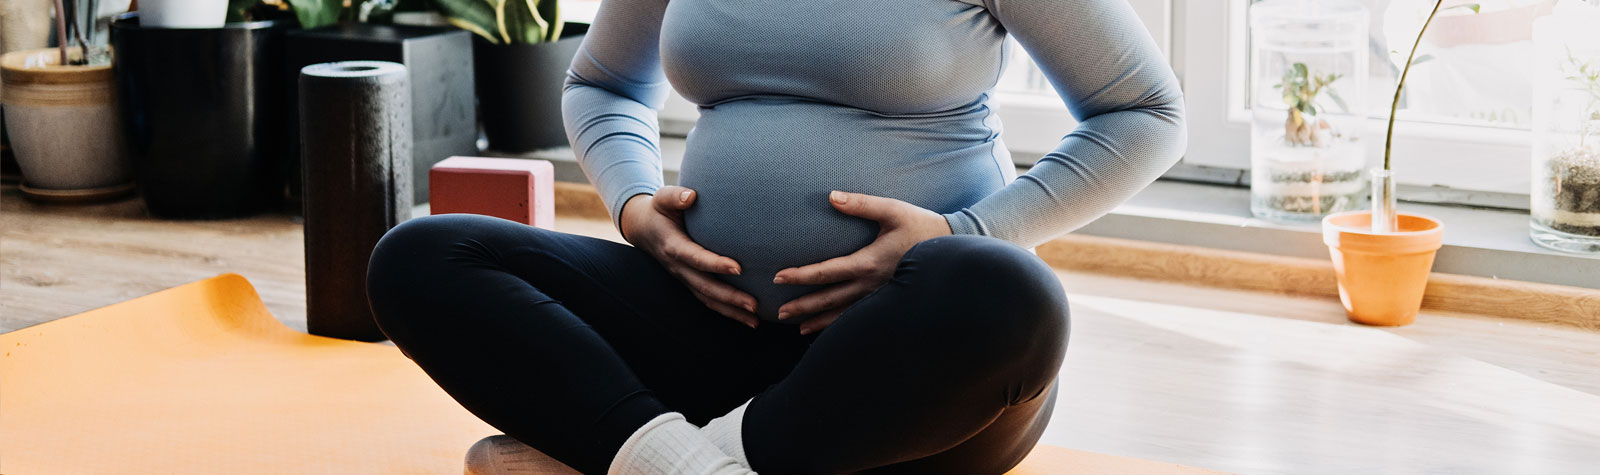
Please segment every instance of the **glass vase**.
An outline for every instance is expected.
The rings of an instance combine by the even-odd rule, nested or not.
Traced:
[[[1369,173],[1371,178],[1371,210],[1370,229],[1372,233],[1394,233],[1398,228],[1397,196],[1395,192],[1395,181],[1393,171],[1381,168],[1372,168]]]
[[[1250,7],[1251,112],[1251,211],[1257,217],[1278,221],[1316,221],[1327,214],[1363,208],[1367,198],[1365,148],[1361,140],[1366,120],[1365,106],[1368,75],[1368,12],[1362,4],[1343,0],[1269,0]]]
[[[1533,105],[1532,184],[1530,192],[1531,239],[1542,246],[1570,252],[1600,253],[1600,28],[1600,7],[1596,3],[1567,0],[1556,5],[1553,14],[1536,21],[1533,35],[1539,71],[1533,86]]]

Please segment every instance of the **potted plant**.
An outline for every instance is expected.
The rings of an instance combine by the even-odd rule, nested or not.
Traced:
[[[91,49],[85,44],[71,46],[73,39],[64,15],[57,15],[57,37],[65,39],[59,48],[16,51],[0,56],[0,79],[5,85],[0,102],[5,105],[7,132],[23,176],[22,191],[31,198],[52,201],[92,201],[120,196],[132,191],[130,167],[123,150],[123,138],[118,120],[110,53],[103,48]],[[57,11],[67,11],[62,0],[56,0]]]
[[[1362,4],[1341,0],[1271,0],[1251,6],[1251,62],[1253,70],[1251,160],[1251,212],[1257,217],[1278,221],[1315,221],[1331,213],[1358,209],[1365,199],[1365,149],[1360,140],[1366,117],[1361,106],[1367,79],[1367,10]]]
[[[473,51],[480,114],[489,149],[512,154],[568,145],[560,108],[562,90],[567,71],[587,29],[587,24],[562,23],[557,0],[531,0],[520,2],[481,0],[437,0],[437,5],[449,22],[476,35]]]
[[[1568,1],[1557,6],[1553,15],[1540,19],[1533,30],[1541,73],[1534,86],[1534,130],[1530,234],[1533,241],[1545,247],[1571,252],[1600,253],[1600,33],[1594,26],[1600,24],[1600,4]]]
[[[1329,248],[1338,283],[1341,299],[1350,320],[1364,325],[1397,326],[1413,323],[1419,310],[1435,255],[1442,243],[1442,222],[1425,216],[1398,212],[1391,158],[1395,117],[1409,70],[1416,62],[1416,50],[1429,25],[1440,10],[1443,0],[1437,1],[1420,30],[1398,80],[1388,121],[1383,168],[1371,170],[1371,211],[1350,211],[1329,215],[1322,221],[1324,241]],[[1463,5],[1459,7],[1477,11],[1477,5]]]

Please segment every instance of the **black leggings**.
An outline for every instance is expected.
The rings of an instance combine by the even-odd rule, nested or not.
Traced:
[[[618,448],[637,428],[660,414],[677,410],[698,426],[754,397],[743,420],[743,444],[753,469],[764,474],[809,473],[1002,473],[1023,459],[1040,437],[1053,407],[1055,378],[1064,354],[1068,333],[1067,300],[1053,272],[1035,256],[1014,245],[989,237],[945,236],[919,243],[902,258],[891,281],[850,307],[834,324],[816,335],[800,336],[795,326],[765,322],[754,330],[709,310],[645,252],[623,244],[534,228],[500,219],[469,215],[441,215],[412,220],[390,231],[374,250],[368,278],[371,306],[383,332],[466,409],[507,434],[583,472],[604,473]]]

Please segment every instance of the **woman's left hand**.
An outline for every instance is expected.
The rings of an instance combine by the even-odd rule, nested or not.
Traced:
[[[831,324],[845,309],[883,284],[892,276],[902,256],[914,245],[926,239],[952,234],[946,218],[937,213],[896,199],[833,190],[829,197],[834,208],[845,214],[875,221],[880,224],[880,232],[872,243],[851,254],[804,266],[784,269],[778,272],[773,280],[774,284],[808,285],[836,284],[787,302],[779,308],[779,320],[807,314],[816,315],[800,325],[800,334],[813,333]]]

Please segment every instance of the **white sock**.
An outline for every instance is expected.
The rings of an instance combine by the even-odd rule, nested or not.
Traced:
[[[750,466],[742,442],[742,420],[750,401],[746,402],[723,416],[710,421],[700,430],[714,445],[746,467]]]
[[[713,445],[699,429],[685,420],[681,414],[673,412],[660,415],[650,421],[633,433],[616,454],[607,473],[611,475],[755,475],[748,468]]]

